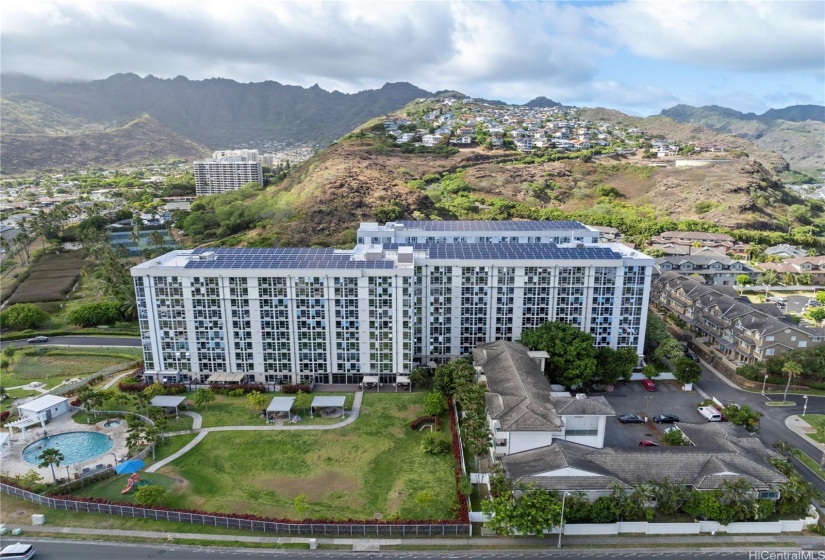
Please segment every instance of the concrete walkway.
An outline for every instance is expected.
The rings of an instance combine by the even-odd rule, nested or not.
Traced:
[[[791,415],[785,419],[785,426],[812,445],[825,453],[825,445],[812,439],[808,434],[815,433],[816,430],[807,423],[804,418],[797,415]]]
[[[145,472],[154,472],[188,452],[204,439],[209,432],[242,431],[274,431],[329,430],[341,428],[354,422],[359,415],[364,392],[355,392],[352,409],[349,416],[340,422],[334,424],[318,425],[274,425],[270,424],[264,425],[230,426],[215,427],[202,429],[202,417],[197,413],[186,411],[181,413],[193,417],[193,429],[165,433],[166,436],[183,435],[197,433],[197,437],[177,452],[147,468]]]
[[[699,549],[728,551],[738,548],[752,550],[757,543],[766,543],[772,552],[786,549],[822,549],[822,537],[795,534],[781,535],[702,535],[688,536],[563,536],[564,548],[596,549],[609,554],[605,549],[614,546],[626,550],[635,548],[652,551],[666,547],[671,558],[680,551],[693,552]],[[318,545],[352,546],[354,550],[364,550],[379,551],[381,546],[420,547],[421,551],[433,547],[451,546],[468,549],[490,547],[511,547],[515,549],[526,546],[532,547],[554,545],[556,536],[552,535],[548,538],[504,538],[500,537],[452,538],[314,538]],[[278,544],[309,543],[310,537],[284,537],[197,533],[176,533],[50,526],[46,525],[35,526],[5,524],[8,530],[19,528],[29,534],[43,533],[157,539],[165,541],[186,540],[267,544]],[[45,518],[48,524],[48,511]],[[784,546],[775,546],[781,542]]]
[[[112,387],[116,384],[123,378],[127,376],[132,374],[134,372],[131,370],[127,370],[122,373],[117,375],[113,378],[103,385],[102,390],[108,389]]]

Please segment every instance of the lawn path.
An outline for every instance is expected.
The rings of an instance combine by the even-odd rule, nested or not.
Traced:
[[[201,421],[201,416],[193,412],[183,412],[183,414],[193,417],[193,429],[166,433],[167,436],[171,436],[198,433],[197,437],[179,451],[147,468],[145,472],[154,472],[188,452],[204,439],[209,432],[230,431],[260,431],[281,430],[285,431],[300,430],[327,430],[336,429],[353,423],[359,417],[363,392],[356,392],[354,398],[350,416],[338,423],[323,425],[253,425],[243,426],[228,426],[200,429]]]
[[[124,377],[135,372],[129,370],[122,373],[116,376],[104,385],[102,389],[104,390],[108,389],[112,387],[117,383]]]

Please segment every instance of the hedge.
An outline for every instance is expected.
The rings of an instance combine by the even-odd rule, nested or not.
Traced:
[[[256,391],[262,393],[266,392],[266,386],[263,384],[247,383],[249,384],[242,384],[220,385],[213,384],[209,387],[211,391],[215,392],[216,394],[225,395],[231,392],[239,390],[246,394]]]
[[[304,393],[312,393],[312,386],[308,384],[284,384],[281,388],[281,392],[289,394]]]

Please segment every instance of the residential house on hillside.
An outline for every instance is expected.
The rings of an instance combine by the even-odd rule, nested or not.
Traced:
[[[609,496],[615,486],[629,491],[638,485],[654,481],[679,481],[698,491],[717,490],[726,482],[745,478],[751,485],[758,499],[777,500],[780,496],[779,489],[788,479],[768,461],[781,456],[737,426],[726,423],[709,423],[697,426],[691,433],[696,446],[676,447],[592,448],[564,441],[557,441],[550,445],[509,455],[501,459],[507,478],[515,484],[522,484],[557,492],[583,493],[591,502],[600,497]]]
[[[485,403],[490,430],[493,435],[493,446],[490,451],[494,458],[552,444],[556,439],[575,442],[592,447],[603,447],[607,416],[615,416],[615,412],[603,397],[572,396],[568,393],[553,391],[538,362],[546,353],[531,353],[524,345],[503,340],[477,345],[473,351],[473,361],[489,390],[485,395]]]
[[[736,364],[749,364],[796,349],[819,345],[825,342],[825,329],[801,326],[788,319],[780,319],[735,296],[732,288],[708,286],[673,271],[654,275],[651,286],[651,305],[675,314],[686,323],[691,330],[701,337],[706,337],[711,346]]]
[[[782,259],[795,258],[803,257],[807,255],[806,251],[793,245],[785,244],[779,244],[781,245],[772,246],[765,249],[764,254],[769,257],[778,257]]]
[[[513,139],[517,149],[523,152],[528,152],[532,151],[533,147],[533,143],[532,139],[528,136],[524,136]]]
[[[773,271],[780,275],[788,273],[793,274],[810,274],[812,285],[825,285],[825,256],[807,257],[800,257],[787,259],[779,263],[769,262],[761,263],[758,265],[760,269]]]
[[[693,254],[681,256],[673,256],[656,258],[656,265],[661,272],[674,271],[688,275],[698,275],[707,285],[724,286],[735,286],[737,276],[744,274],[750,277],[753,282],[761,272],[746,264],[735,260],[724,255],[720,255],[711,249],[706,249],[703,254]]]
[[[652,237],[650,243],[651,247],[656,247],[661,248],[662,246],[683,247],[707,247],[717,249],[725,253],[737,255],[744,255],[747,253],[748,245],[743,243],[737,242],[729,235],[725,234],[701,232],[681,231],[668,231]],[[687,254],[685,253],[673,253],[676,254]]]
[[[422,137],[422,145],[429,147],[433,147],[439,144],[441,137],[440,135],[434,135],[428,134],[423,136]]]

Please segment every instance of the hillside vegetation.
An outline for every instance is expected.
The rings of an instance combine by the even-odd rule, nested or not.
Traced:
[[[653,168],[640,159],[606,158],[587,163],[577,160],[525,163],[526,158],[512,152],[467,149],[450,156],[403,154],[368,136],[342,141],[319,153],[292,172],[285,182],[265,190],[221,195],[196,202],[182,224],[196,243],[219,241],[221,245],[252,246],[352,246],[358,222],[404,219],[578,219],[587,223],[616,226],[639,241],[662,230],[684,228],[775,231],[777,240],[790,227],[812,225],[796,232],[800,243],[813,244],[817,229],[825,227],[821,205],[806,203],[782,186],[763,164],[747,158],[703,168]],[[227,236],[226,222],[205,228],[190,228],[231,204],[246,223]]]
[[[23,134],[5,131],[0,137],[0,150],[2,154],[2,174],[10,174],[40,170],[74,170],[88,166],[124,166],[166,161],[174,159],[192,160],[208,155],[208,150],[161,125],[155,118],[145,115],[123,126],[99,132],[84,132],[69,134]]]

